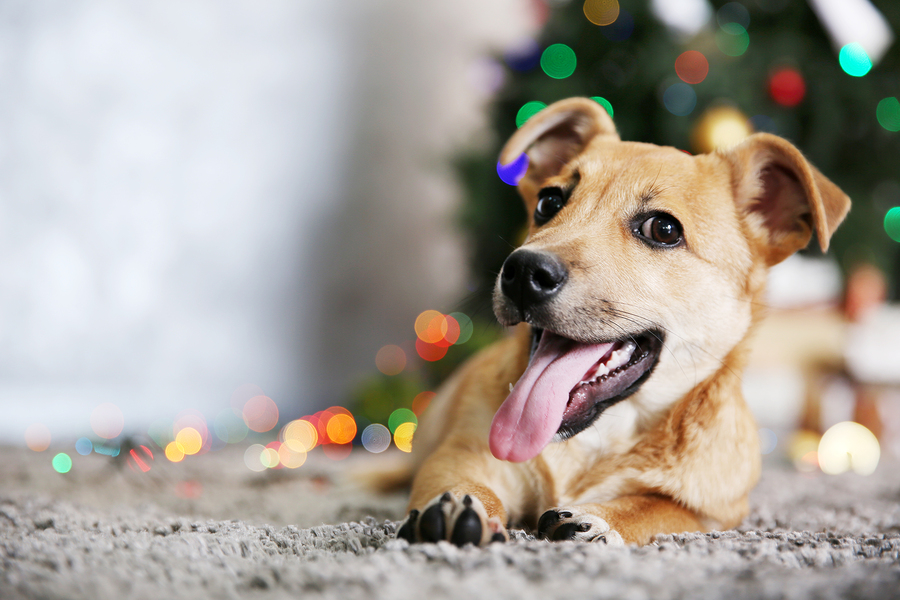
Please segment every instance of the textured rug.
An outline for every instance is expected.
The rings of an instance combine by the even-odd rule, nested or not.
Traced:
[[[346,463],[311,462],[295,471],[250,472],[238,453],[219,452],[174,465],[159,461],[145,474],[99,456],[77,457],[72,471],[62,476],[49,468],[49,456],[16,449],[1,449],[0,460],[0,598],[92,599],[303,598],[365,599],[480,598],[599,598],[662,600],[672,598],[900,598],[900,465],[883,463],[871,477],[798,474],[786,465],[770,463],[752,497],[752,514],[735,531],[661,536],[649,546],[618,548],[572,542],[548,543],[517,530],[511,543],[460,549],[445,543],[413,546],[392,537],[406,502],[402,495],[375,497],[339,480]]]

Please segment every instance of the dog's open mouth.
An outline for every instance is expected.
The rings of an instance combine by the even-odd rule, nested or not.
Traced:
[[[600,344],[581,343],[535,328],[531,359],[527,368],[495,416],[491,427],[490,444],[492,452],[497,458],[519,462],[533,458],[554,438],[568,439],[591,425],[603,411],[632,394],[646,381],[658,361],[663,346],[662,333],[652,330]]]

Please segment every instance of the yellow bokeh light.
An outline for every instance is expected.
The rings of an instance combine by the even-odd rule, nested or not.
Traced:
[[[198,453],[202,447],[203,442],[202,437],[199,431],[192,427],[185,427],[176,434],[175,442],[180,446],[185,455],[193,455]]]
[[[875,435],[863,425],[854,422],[846,421],[837,424],[828,429],[823,435],[818,446],[818,455],[820,468],[827,474],[837,474],[852,470],[861,475],[868,475],[874,472],[880,460],[880,445]]]
[[[716,106],[706,111],[698,120],[693,130],[691,138],[692,147],[696,153],[707,153],[719,149],[727,149],[739,143],[753,132],[753,128],[748,118],[739,110],[730,106]]]
[[[184,459],[185,455],[182,447],[178,442],[172,441],[167,444],[165,448],[165,455],[167,459],[174,463],[180,462]]]
[[[442,340],[447,332],[448,325],[443,314],[434,310],[426,310],[417,317],[415,324],[415,330],[418,338],[427,343],[434,344]]]
[[[260,453],[260,460],[263,466],[270,468],[274,468],[278,466],[281,460],[277,449],[267,447]]]
[[[401,423],[395,430],[394,435],[394,442],[398,449],[404,452],[411,452],[412,448],[412,441],[414,433],[416,429],[416,424],[411,422]]]
[[[336,414],[329,419],[326,428],[329,439],[336,444],[346,444],[352,442],[357,433],[357,426],[352,416],[345,414]]]
[[[814,432],[806,430],[800,430],[793,434],[788,445],[788,453],[798,471],[809,472],[816,470],[818,466],[817,450],[820,438],[818,434]]]
[[[615,22],[619,15],[620,9],[618,0],[585,0],[583,7],[583,11],[587,19],[592,23],[599,26],[606,26]]]
[[[304,464],[308,454],[304,451],[293,451],[287,444],[283,444],[278,448],[278,453],[280,462],[284,467],[292,469],[298,468]]]
[[[318,443],[318,433],[315,426],[307,420],[301,419],[297,419],[287,424],[283,431],[283,436],[282,440],[289,449],[295,452],[310,452]]]

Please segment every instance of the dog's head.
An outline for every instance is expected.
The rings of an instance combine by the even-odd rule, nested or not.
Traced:
[[[849,208],[849,198],[817,171],[789,142],[769,134],[754,134],[731,150],[693,156],[673,148],[621,141],[607,112],[593,100],[577,98],[557,102],[536,115],[512,136],[500,156],[505,165],[526,153],[529,167],[518,186],[531,219],[528,238],[505,262],[495,287],[494,310],[501,323],[508,326],[524,321],[532,326],[534,341],[530,365],[495,417],[490,436],[491,449],[498,458],[517,461],[533,458],[552,440],[569,438],[591,425],[605,408],[627,398],[649,420],[723,366],[726,357],[747,334],[764,287],[766,269],[808,244],[814,231],[823,250]]]

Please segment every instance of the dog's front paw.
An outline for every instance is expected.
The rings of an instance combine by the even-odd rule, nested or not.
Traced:
[[[470,543],[480,547],[496,541],[505,542],[508,538],[508,534],[499,519],[488,517],[483,505],[477,497],[467,494],[458,499],[450,492],[446,492],[433,500],[420,512],[414,509],[397,532],[397,537],[405,539],[411,543],[447,541],[461,547]]]
[[[546,511],[540,518],[538,525],[538,536],[544,539],[556,541],[565,540],[583,541],[604,543],[611,546],[625,546],[621,535],[610,527],[606,520],[592,513],[574,508],[557,508]]]

